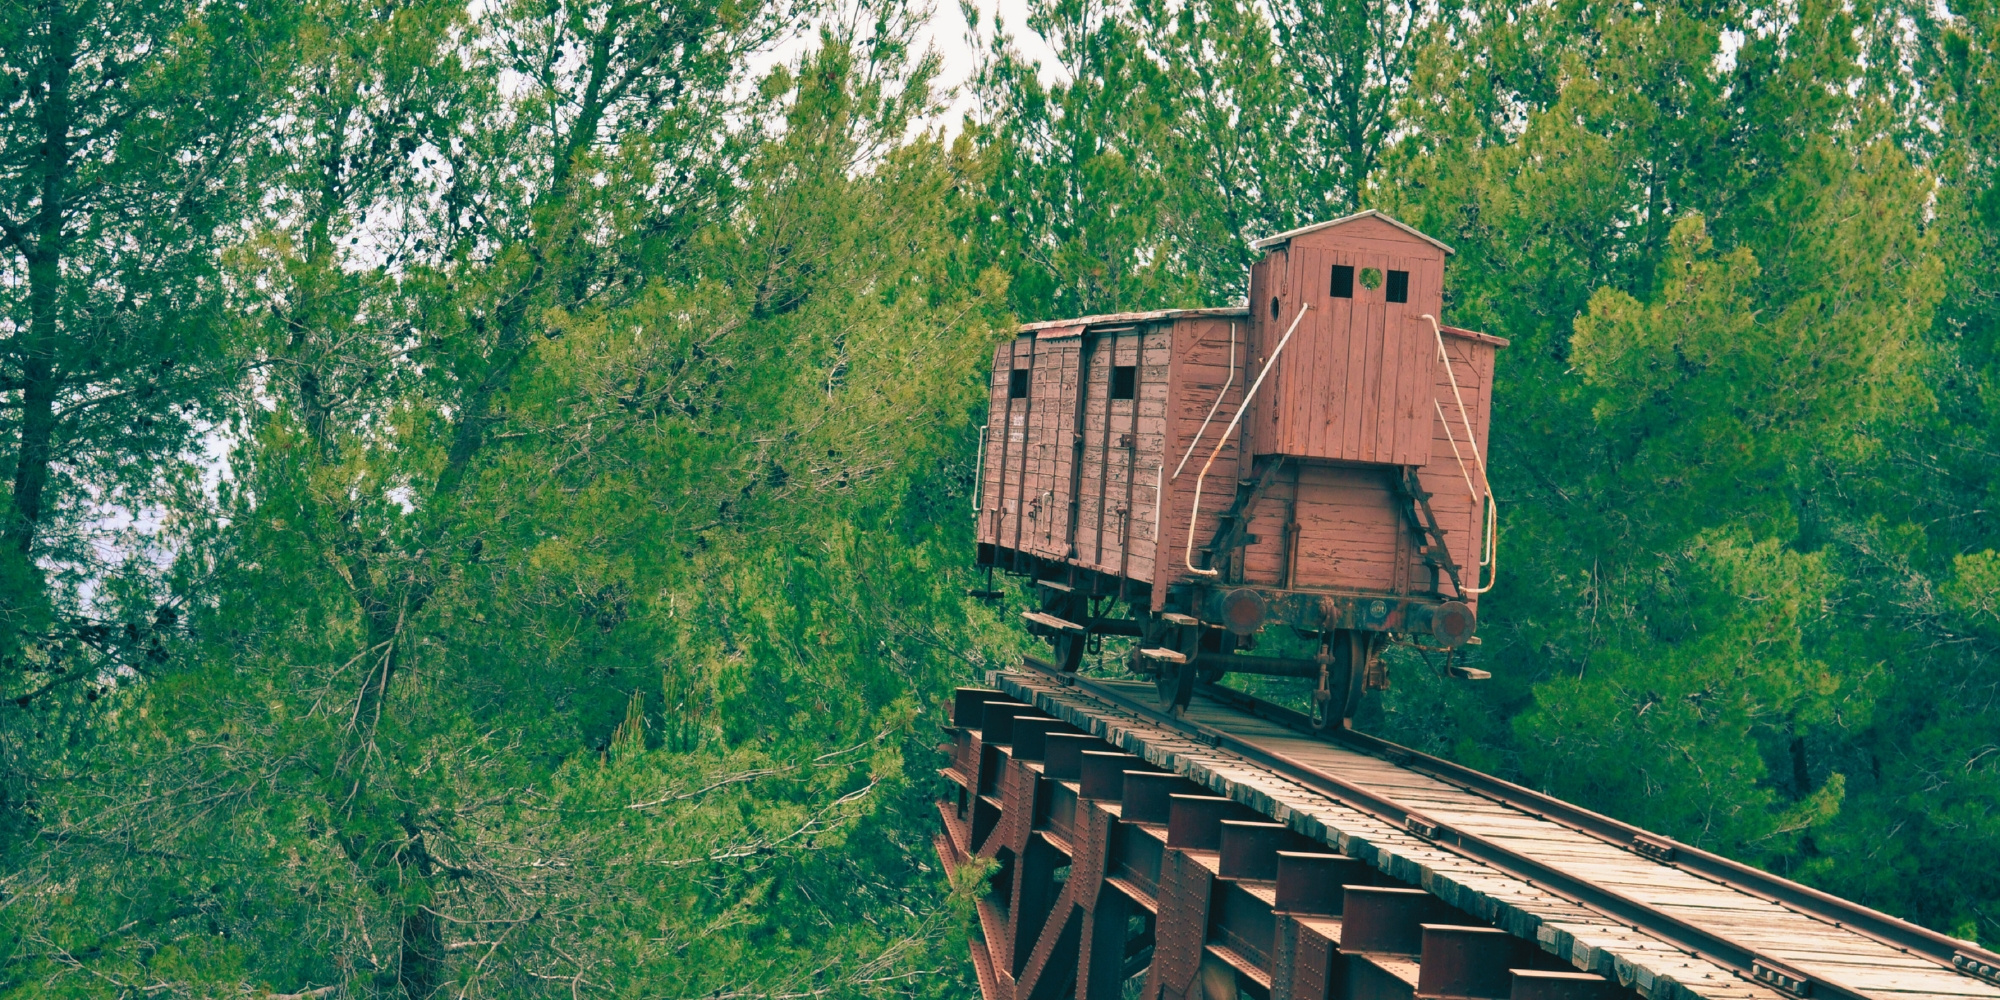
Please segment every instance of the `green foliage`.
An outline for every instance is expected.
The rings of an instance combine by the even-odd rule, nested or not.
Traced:
[[[295,42],[303,79],[272,114],[265,214],[219,257],[250,330],[235,347],[258,376],[233,387],[229,479],[182,496],[171,582],[192,614],[167,671],[113,693],[19,815],[0,930],[9,992],[89,995],[164,981],[187,994],[336,990],[346,995],[933,995],[964,990],[963,918],[949,900],[928,841],[934,712],[952,687],[1013,642],[962,596],[969,450],[979,364],[1004,316],[1005,277],[983,270],[951,227],[977,192],[979,161],[906,127],[929,103],[929,63],[902,54],[893,15],[872,35],[835,32],[761,88],[739,89],[736,62],[800,13],[773,7],[502,8],[473,21],[458,4],[326,11]]]
[[[172,1],[146,4],[52,3],[0,10],[0,307],[0,615],[0,838],[13,835],[19,804],[33,797],[32,776],[54,766],[45,755],[81,733],[105,684],[155,669],[182,613],[159,579],[158,565],[170,556],[151,547],[139,523],[171,514],[162,509],[194,474],[185,460],[220,407],[224,387],[242,377],[227,348],[236,325],[226,306],[216,252],[256,202],[245,166],[259,121],[284,83],[282,71],[260,57],[296,32],[303,12],[282,3],[207,5]]]
[[[1848,677],[1814,656],[1816,632],[1829,631],[1827,600],[1836,583],[1821,557],[1788,552],[1771,539],[1754,544],[1727,536],[1703,538],[1658,570],[1653,599],[1674,602],[1679,623],[1654,622],[1656,630],[1684,630],[1674,641],[1599,648],[1577,676],[1552,679],[1536,687],[1536,709],[1513,719],[1523,749],[1521,766],[1537,783],[1575,800],[1620,802],[1624,816],[1649,828],[1699,832],[1696,843],[1728,845],[1731,850],[1782,853],[1806,830],[1838,812],[1845,778],[1838,771],[1801,797],[1787,797],[1769,783],[1763,742],[1819,725],[1864,726],[1876,671]]]
[[[1941,595],[1949,608],[1956,612],[1968,628],[1990,633],[2000,627],[2000,555],[1989,549],[1979,553],[1960,555],[1953,560],[1953,575],[1942,589]]]
[[[12,10],[0,130],[0,299],[0,453],[12,469],[1,576],[0,995],[966,997],[963,945],[986,869],[937,870],[932,746],[947,692],[1026,648],[1017,631],[965,595],[972,463],[990,346],[1016,320],[1239,297],[1249,238],[1357,207],[1381,207],[1451,243],[1450,318],[1503,334],[1491,459],[1502,512],[1499,588],[1481,603],[1485,686],[1452,683],[1414,650],[1392,651],[1396,687],[1362,712],[1364,726],[1966,937],[2000,937],[1990,846],[2000,835],[2000,541],[1991,518],[2000,472],[2000,10],[1920,6],[1474,5],[1037,0],[1026,21],[1061,57],[1047,76],[997,35],[971,86],[979,106],[956,141],[923,130],[938,60],[912,51],[916,9],[895,3],[362,4],[315,2],[227,8],[139,5]],[[741,68],[787,36],[811,42],[757,79]],[[39,212],[49,182],[69,191],[66,214]]]
[[[1672,7],[1539,10],[1507,23],[1487,21],[1455,44],[1432,38],[1410,113],[1418,139],[1390,152],[1391,200],[1408,219],[1457,245],[1448,294],[1456,320],[1513,337],[1496,381],[1494,465],[1502,505],[1501,586],[1481,607],[1493,682],[1477,706],[1457,701],[1450,721],[1416,720],[1400,705],[1383,719],[1462,756],[1674,835],[1946,928],[1976,925],[1999,887],[1938,849],[1973,828],[1915,773],[1948,768],[1961,783],[1948,797],[1985,802],[1996,792],[1972,731],[1993,725],[1989,644],[1939,641],[1966,622],[1953,555],[1990,547],[1991,530],[1971,516],[1992,490],[1977,458],[1992,418],[1957,382],[1987,349],[1962,334],[1985,268],[1936,192],[1992,183],[1957,165],[1964,134],[1895,140],[1908,115],[1956,114],[1954,101],[1917,109],[1900,103],[1910,83],[1863,66],[1886,11],[1801,10],[1798,34],[1754,29],[1759,13]],[[1476,73],[1502,84],[1499,102],[1467,85]],[[1728,62],[1721,59],[1727,30],[1746,33]],[[1947,40],[1974,26],[1964,20],[1941,28]]]

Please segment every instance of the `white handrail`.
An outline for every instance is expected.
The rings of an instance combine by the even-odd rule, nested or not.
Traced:
[[[1192,545],[1198,517],[1202,487],[1207,473],[1248,410],[1251,403],[1284,348],[1311,307],[1310,303],[1302,303],[1299,313],[1267,361],[1236,410],[1229,425],[1222,434],[1198,476],[1190,517],[1187,539],[1184,554],[1184,563],[1188,571],[1196,575],[1212,577],[1221,575],[1219,570],[1194,568],[1191,561]]]
[[[1428,320],[1432,325],[1440,358],[1445,368],[1455,401],[1468,437],[1468,444],[1481,473],[1482,481],[1485,481],[1487,474],[1486,466],[1478,450],[1465,408],[1446,347],[1442,338],[1441,329],[1435,317],[1429,314],[1423,314],[1421,318]]]
[[[1481,495],[1479,488],[1474,484],[1466,467],[1446,415],[1440,403],[1434,397],[1434,406],[1439,419],[1442,423],[1455,459],[1468,488],[1469,495],[1477,501]],[[1470,440],[1467,447],[1474,447],[1476,458],[1476,448]]]
[[[1428,313],[1420,318],[1430,321],[1438,349],[1468,441],[1467,445],[1481,474],[1480,486],[1485,488],[1483,500],[1480,489],[1473,484],[1440,401],[1434,399],[1434,405],[1472,498],[1481,504],[1484,515],[1483,542],[1477,569],[1486,571],[1486,586],[1461,589],[1464,595],[1478,595],[1490,591],[1497,581],[1497,502],[1493,497],[1486,466],[1479,450],[1437,319]],[[1475,572],[1474,584],[1478,583],[1479,574]]]
[[[1156,468],[1156,485],[1155,508],[1151,540],[1154,544],[1157,553],[1157,544],[1160,539],[1160,527],[1164,477],[1164,465],[1162,461]]]
[[[972,498],[972,508],[976,516],[983,512],[983,461],[987,437],[990,427],[990,423],[980,428],[979,440],[975,466],[975,488]]]
[[[1178,478],[1220,406],[1226,396],[1227,391],[1232,387],[1235,373],[1236,324],[1230,323],[1231,338],[1228,359],[1229,367],[1228,376],[1216,399],[1176,469],[1174,478]]]

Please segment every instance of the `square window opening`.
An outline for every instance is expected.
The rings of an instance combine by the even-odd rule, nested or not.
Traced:
[[[1131,400],[1136,398],[1136,365],[1120,365],[1113,368],[1110,389],[1110,400]]]
[[[1027,398],[1029,389],[1030,369],[1017,369],[1010,371],[1008,395],[1010,399]]]
[[[1331,270],[1331,284],[1330,295],[1334,298],[1353,298],[1355,268],[1351,265],[1334,265]]]
[[[1389,270],[1387,274],[1386,287],[1386,297],[1388,302],[1403,303],[1408,301],[1409,272],[1401,270]]]

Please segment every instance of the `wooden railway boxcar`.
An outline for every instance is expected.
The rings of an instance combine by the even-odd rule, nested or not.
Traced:
[[[1159,679],[1164,700],[1183,705],[1195,679],[1231,670],[1314,677],[1328,724],[1344,720],[1365,685],[1382,681],[1374,656],[1392,638],[1451,650],[1473,639],[1478,595],[1490,584],[1493,518],[1484,465],[1495,353],[1505,340],[1440,324],[1443,270],[1449,247],[1372,210],[1258,240],[1246,306],[1112,314],[1029,324],[995,351],[978,505],[980,564],[1028,576],[1040,591],[1041,608],[1024,616],[1072,669],[1094,633],[1137,637],[1130,666]],[[1285,625],[1321,640],[1313,657],[1257,657],[1242,652],[1267,625]]]

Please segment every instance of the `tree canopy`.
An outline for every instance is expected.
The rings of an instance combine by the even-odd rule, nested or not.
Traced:
[[[937,730],[953,689],[1030,647],[997,611],[970,599],[972,469],[991,348],[1015,323],[1112,310],[1225,304],[1243,296],[1250,238],[1371,206],[1451,243],[1446,318],[1511,338],[1496,373],[1491,467],[1501,506],[1499,587],[1482,604],[1484,685],[1452,683],[1400,658],[1359,725],[1971,940],[2000,938],[2000,604],[2000,8],[1992,4],[1417,4],[1339,0],[1029,0],[1026,24],[981,24],[966,123],[943,130],[939,56],[916,46],[928,9],[888,0],[153,3],[58,0],[0,12],[0,684],[0,996],[451,996],[968,997],[968,885],[950,885],[932,854]],[[1054,65],[1024,57],[1016,31],[1046,39]]]

